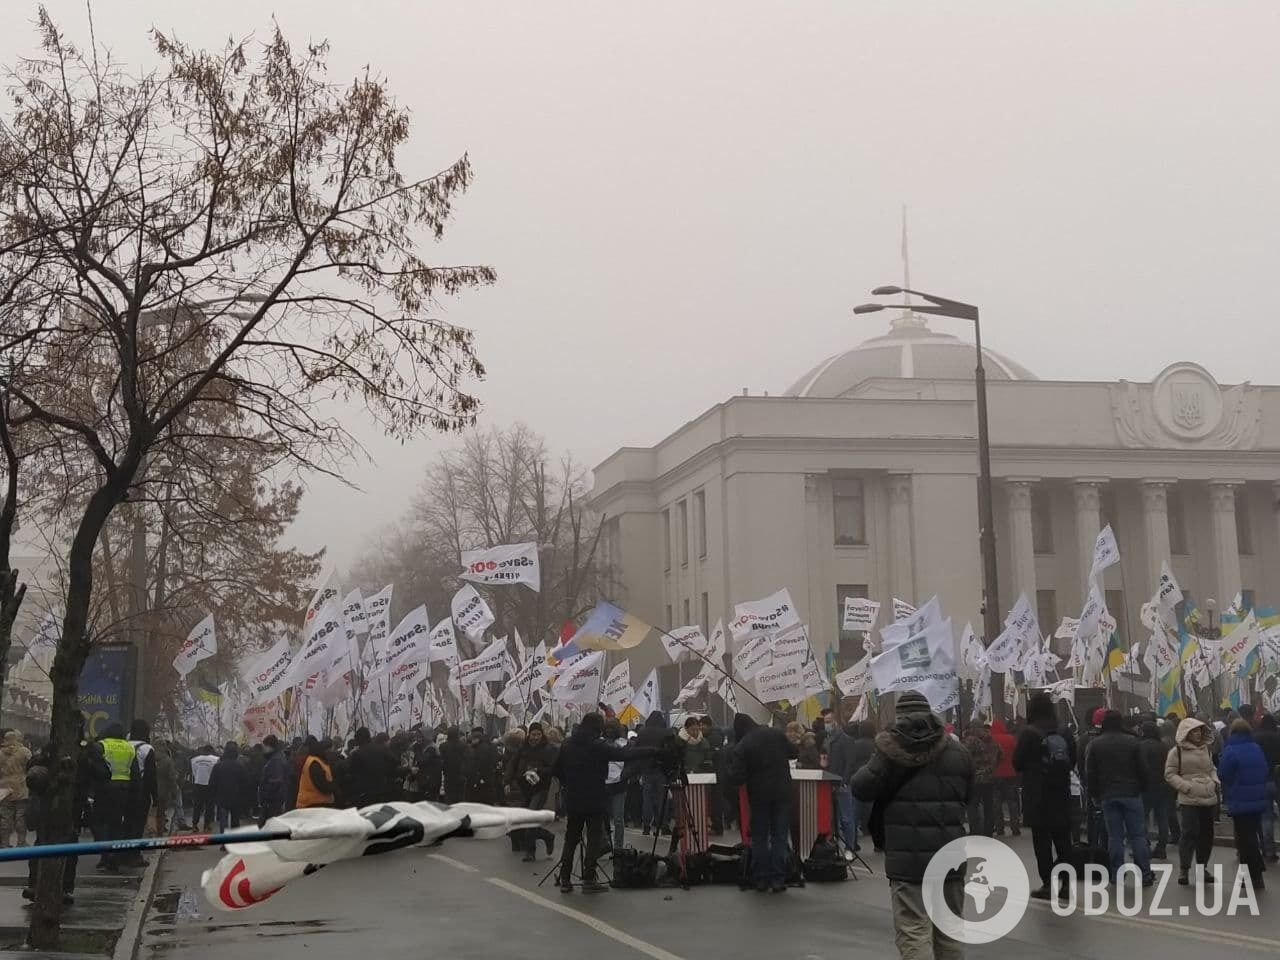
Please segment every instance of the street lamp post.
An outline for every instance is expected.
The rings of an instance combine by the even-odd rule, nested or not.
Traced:
[[[997,559],[995,545],[994,514],[988,426],[988,411],[986,381],[981,340],[979,311],[977,306],[893,285],[876,287],[871,293],[876,296],[903,294],[919,297],[928,303],[892,305],[868,303],[855,306],[853,312],[860,315],[895,308],[972,321],[975,333],[976,360],[975,375],[979,469],[978,488],[978,506],[980,530],[980,549],[983,567],[983,608],[984,640],[989,646],[1001,632],[1001,610],[999,600]],[[1004,716],[1003,675],[992,673],[992,708],[997,716]]]

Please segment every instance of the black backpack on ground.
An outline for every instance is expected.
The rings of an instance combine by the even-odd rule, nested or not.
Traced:
[[[806,881],[817,882],[840,882],[848,879],[848,866],[836,842],[828,836],[822,834],[816,840],[809,856],[802,864],[802,875]]]
[[[651,888],[656,885],[658,863],[660,858],[651,853],[628,847],[621,850],[615,850],[613,857],[613,873],[612,886],[621,889],[634,889]]]

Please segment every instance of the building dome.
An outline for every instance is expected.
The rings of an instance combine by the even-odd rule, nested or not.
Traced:
[[[973,344],[950,335],[931,330],[920,316],[913,313],[904,313],[892,322],[890,331],[825,360],[809,371],[786,391],[786,396],[834,398],[849,395],[860,383],[872,379],[973,380],[975,361]],[[1036,380],[1036,376],[1023,366],[984,347],[984,366],[988,380]]]

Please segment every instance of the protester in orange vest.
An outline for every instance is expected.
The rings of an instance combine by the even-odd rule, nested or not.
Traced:
[[[327,742],[323,741],[312,746],[303,764],[296,800],[296,807],[301,808],[334,806],[334,783],[332,767],[325,759]]]

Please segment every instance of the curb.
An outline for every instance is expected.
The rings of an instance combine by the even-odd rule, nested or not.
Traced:
[[[135,960],[141,936],[141,929],[150,907],[159,873],[159,868],[164,856],[165,851],[156,851],[142,876],[138,891],[126,914],[123,928],[112,955],[112,960]]]

